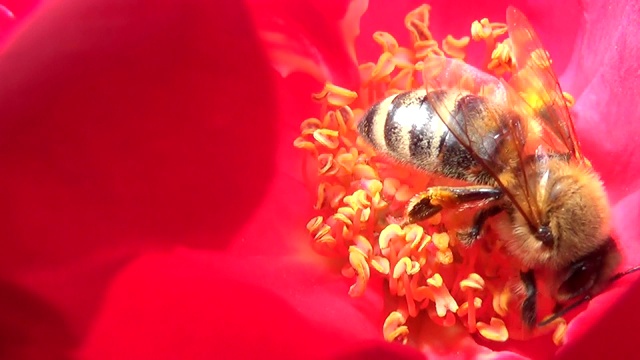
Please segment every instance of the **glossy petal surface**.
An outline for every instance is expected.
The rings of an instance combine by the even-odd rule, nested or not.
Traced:
[[[0,323],[7,357],[37,357],[69,351],[88,335],[80,350],[90,359],[119,358],[279,357],[284,358],[422,358],[414,349],[383,343],[379,330],[385,314],[381,287],[374,283],[362,299],[347,297],[350,281],[310,251],[304,227],[314,199],[302,176],[301,154],[291,146],[301,120],[319,113],[309,94],[319,91],[325,78],[347,86],[358,80],[350,40],[361,29],[355,48],[360,61],[379,53],[370,35],[377,29],[404,34],[403,15],[423,2],[321,1],[232,2],[221,7],[194,0],[153,2],[52,0],[15,31],[0,61],[0,172],[1,233],[0,290],[3,299]],[[573,1],[565,2],[510,2],[526,12],[553,56],[566,89],[577,96],[578,129],[586,152],[603,176],[615,204],[616,226],[628,257],[626,265],[640,263],[637,226],[640,205],[636,143],[640,135],[637,84],[639,44],[632,29],[638,29],[638,2]],[[640,293],[631,278],[595,300],[574,322],[559,356],[567,359],[591,355],[624,356],[635,348],[635,338],[621,327],[639,322],[633,315]],[[467,35],[470,22],[483,17],[502,22],[507,3],[450,2],[433,1],[432,24],[436,38]],[[257,32],[280,29],[294,58],[310,62],[276,73],[267,63]],[[501,348],[533,358],[549,358],[555,349],[547,338],[527,343],[510,342]],[[27,2],[14,3],[16,14],[29,14]],[[317,64],[322,70],[311,75],[294,72]],[[353,24],[368,5],[360,28]],[[158,251],[178,245],[192,250]],[[496,357],[515,358],[519,356],[503,352]]]
[[[95,323],[82,353],[90,359],[145,359],[206,358],[214,357],[223,359],[276,357],[280,359],[364,357],[367,352],[375,351],[402,359],[421,358],[415,351],[383,342],[379,337],[378,328],[371,320],[372,308],[367,297],[354,301],[330,290],[344,282],[321,267],[290,260],[264,257],[238,258],[222,254],[199,251],[178,250],[170,253],[150,254],[132,263],[115,279],[106,296],[104,306]]]
[[[0,127],[0,156],[1,249],[0,274],[30,289],[55,305],[72,324],[73,333],[82,334],[98,304],[106,282],[130,258],[149,249],[179,244],[194,247],[224,249],[229,235],[244,222],[261,199],[273,173],[275,138],[275,106],[272,98],[270,70],[260,49],[249,18],[240,2],[222,9],[196,1],[168,1],[157,3],[122,1],[60,1],[49,1],[29,20],[29,25],[17,32],[0,59],[0,112],[3,118]],[[15,311],[30,314],[29,305],[15,302]],[[239,118],[250,124],[246,129],[238,126]]]

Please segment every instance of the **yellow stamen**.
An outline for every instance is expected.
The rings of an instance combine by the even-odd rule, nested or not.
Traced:
[[[335,107],[342,107],[348,105],[352,102],[357,98],[357,93],[353,91],[348,90],[335,85],[327,83],[321,92],[312,96],[316,100],[324,100],[329,104]]]
[[[393,61],[393,54],[388,52],[384,52],[379,58],[377,63],[372,72],[371,77],[375,80],[379,80],[387,76],[395,70],[395,65]]]
[[[510,38],[498,43],[491,53],[491,60],[487,66],[488,70],[493,71],[496,75],[501,76],[508,72],[513,72],[515,62],[513,58],[513,52]]]
[[[420,41],[431,40],[432,36],[430,30],[428,29],[429,23],[429,18],[430,6],[425,4],[424,4],[409,13],[405,18],[405,25],[410,32],[410,34],[413,44]]]
[[[359,89],[347,89],[328,83],[313,98],[322,105],[322,113],[301,123],[299,136],[293,144],[311,156],[313,176],[307,176],[317,187],[317,197],[314,207],[319,213],[306,224],[314,249],[321,254],[341,261],[341,273],[352,281],[347,293],[351,296],[362,296],[372,278],[383,279],[396,307],[388,315],[381,332],[387,341],[407,342],[411,333],[410,318],[419,318],[444,327],[459,326],[493,341],[504,341],[523,332],[517,321],[511,321],[519,316],[518,301],[510,301],[521,296],[509,283],[520,271],[506,260],[499,241],[490,236],[483,240],[484,245],[468,248],[462,245],[456,235],[463,222],[459,217],[441,213],[417,224],[404,225],[404,211],[416,194],[433,184],[430,176],[391,162],[380,156],[357,134],[356,125],[370,106],[388,95],[419,88],[441,73],[445,65],[444,56],[465,59],[470,40],[483,41],[487,49],[486,70],[498,76],[516,71],[510,39],[498,40],[507,31],[506,25],[483,19],[472,24],[470,37],[434,39],[429,29],[430,6],[422,5],[407,15],[404,22],[410,36],[410,43],[406,46],[399,44],[394,35],[381,31],[374,33],[373,39],[381,48],[376,63],[359,64],[361,83]],[[555,329],[553,340],[559,344],[566,330],[566,322],[560,319],[546,330]],[[540,67],[551,66],[542,48],[529,59],[532,65]],[[531,98],[532,94],[521,94],[535,106],[543,99]],[[566,92],[563,98],[569,107],[576,101]],[[481,88],[481,94],[491,96],[497,89]],[[525,79],[529,74],[523,72],[518,75]]]
[[[467,328],[470,333],[474,333],[477,329],[476,316],[476,311],[481,308],[482,304],[482,299],[472,296],[472,292],[468,290],[468,299],[470,300],[464,302],[457,311],[457,315],[461,318],[467,315]],[[471,308],[468,303],[472,303],[473,305]]]
[[[508,303],[511,297],[511,293],[506,285],[500,292],[494,292],[493,295],[492,305],[495,312],[504,318],[507,314],[508,310]]]
[[[308,222],[306,227],[311,234],[313,235],[317,234],[320,228],[323,223],[323,218],[322,216],[318,216],[313,218]]]
[[[575,98],[570,94],[566,92],[563,92],[563,96],[568,107],[571,107],[575,105]]]
[[[435,303],[436,303],[436,312],[439,317],[445,317],[447,310],[448,310],[454,313],[459,309],[458,305],[449,292],[448,288],[444,284],[443,280],[440,274],[436,273],[433,277],[427,279],[427,282],[431,287]]]
[[[451,35],[447,35],[447,36],[442,42],[442,48],[444,52],[448,55],[453,58],[463,59],[466,55],[465,51],[471,39],[467,36],[457,39],[453,38]]]
[[[437,234],[433,234],[431,239],[434,244],[439,250],[443,251],[447,249],[448,249],[449,243],[449,235],[446,233],[435,233]]]
[[[504,321],[498,318],[491,318],[490,323],[488,324],[482,322],[478,322],[477,325],[478,332],[484,337],[490,340],[499,342],[503,342],[507,340],[509,336],[509,334],[504,322]]]
[[[349,292],[349,296],[360,296],[364,292],[366,288],[366,284],[369,279],[370,275],[370,271],[367,262],[366,255],[361,250],[354,246],[350,246],[349,249],[349,262],[353,267],[357,275],[357,279],[355,284],[350,287]]]
[[[394,53],[399,47],[397,40],[390,34],[386,32],[378,31],[373,34],[373,38],[375,42],[379,44],[382,48],[383,53],[389,52],[390,53]]]
[[[389,314],[383,325],[383,335],[385,339],[390,342],[398,341],[404,344],[407,342],[408,334],[409,334],[408,327],[403,325],[406,323],[406,317],[400,311],[396,311]]]
[[[554,331],[553,335],[552,336],[553,342],[558,346],[563,344],[568,325],[566,321],[562,320],[558,325]]]

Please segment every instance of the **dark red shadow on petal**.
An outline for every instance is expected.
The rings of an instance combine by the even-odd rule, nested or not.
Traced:
[[[36,295],[14,283],[0,278],[0,358],[16,360],[27,359],[62,359],[71,357],[70,349],[76,345],[76,340],[62,315],[51,305]]]
[[[220,7],[199,1],[132,2],[127,0],[83,2],[61,0],[41,9],[27,28],[18,35],[0,62],[0,135],[0,186],[2,254],[0,268],[9,269],[31,265],[37,266],[69,260],[100,248],[119,247],[142,248],[150,244],[182,243],[193,246],[225,248],[225,240],[252,212],[272,176],[276,117],[269,68],[242,3],[235,1]]]
[[[424,360],[425,356],[413,348],[395,343],[382,343],[378,341],[372,341],[369,343],[365,343],[355,346],[357,349],[350,350],[343,354],[338,355],[332,358],[338,360],[367,360],[371,359],[382,360],[412,360]]]
[[[285,259],[269,259],[230,257],[223,254],[191,251],[175,251],[167,254],[147,255],[134,262],[117,277],[105,298],[104,305],[81,352],[88,359],[184,359],[205,358],[228,359],[319,359],[361,351],[362,341],[371,340],[377,333],[358,328],[359,323],[352,317],[358,313],[350,307],[342,307],[342,303],[320,300],[311,296],[317,289],[320,294],[328,294],[311,281],[302,283],[297,288],[295,281],[287,280],[288,275],[318,277],[313,271],[313,267],[295,267]],[[270,271],[268,265],[273,262],[279,272]],[[374,347],[386,348],[382,344],[370,343]],[[327,322],[332,317],[336,322]]]
[[[547,335],[524,341],[514,340],[509,340],[504,343],[500,343],[489,341],[476,335],[476,339],[480,345],[485,346],[495,351],[500,351],[502,355],[507,359],[524,359],[548,359],[557,351],[558,347],[552,342],[551,335]]]

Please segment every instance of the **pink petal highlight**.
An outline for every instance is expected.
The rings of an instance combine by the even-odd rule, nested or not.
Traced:
[[[602,295],[602,299],[594,299],[587,312],[575,319],[575,323],[567,334],[569,340],[566,345],[559,350],[558,359],[601,358],[609,358],[613,359],[626,358],[637,351],[637,336],[635,336],[634,326],[640,322],[640,315],[637,310],[637,305],[640,300],[640,281],[621,281],[620,288],[613,290],[606,294]],[[599,316],[594,316],[589,319],[586,315],[596,311]]]
[[[571,65],[563,78],[566,90],[579,97],[575,107],[577,116],[576,127],[586,153],[603,178],[614,203],[630,192],[640,187],[640,179],[637,175],[637,171],[640,167],[640,150],[637,145],[637,140],[640,133],[640,108],[634,105],[639,95],[638,89],[640,85],[640,65],[636,60],[640,55],[640,42],[636,35],[638,24],[636,13],[640,12],[640,3],[633,1],[623,1],[614,3],[596,0],[584,1],[585,20],[581,30],[582,37],[575,50]]]
[[[5,46],[5,42],[8,41],[15,32],[30,16],[40,5],[43,0],[2,0],[0,3],[0,49]]]

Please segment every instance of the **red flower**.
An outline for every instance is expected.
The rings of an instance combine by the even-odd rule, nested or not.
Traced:
[[[0,59],[1,166],[2,246],[0,266],[2,358],[40,358],[75,352],[89,358],[373,358],[421,358],[419,351],[382,341],[380,326],[385,316],[381,293],[372,290],[356,300],[345,295],[350,283],[308,247],[304,225],[312,213],[313,200],[300,174],[299,152],[290,145],[298,134],[299,122],[317,111],[307,95],[318,90],[320,83],[296,69],[284,80],[271,70],[261,48],[274,42],[260,43],[253,26],[286,34],[282,43],[323,70],[315,73],[347,87],[359,80],[350,44],[361,12],[344,1],[277,2],[273,4],[230,2],[223,7],[193,1],[164,1],[158,2],[53,0],[46,3],[9,39]],[[576,97],[577,125],[587,154],[606,182],[615,207],[617,229],[630,265],[640,262],[634,250],[639,186],[633,172],[639,165],[632,142],[640,130],[633,125],[640,115],[634,106],[638,66],[635,61],[640,45],[633,35],[639,4],[629,1],[611,6],[588,0],[579,7],[574,3],[535,8],[521,6],[542,34],[559,72],[564,68],[563,86]],[[591,302],[588,309],[574,320],[559,356],[568,357],[603,353],[613,357],[634,351],[634,339],[618,325],[640,321],[632,306],[640,297],[639,286],[628,281]],[[450,30],[459,36],[473,20],[484,17],[502,19],[506,5],[452,7],[435,2],[432,27],[439,39]],[[373,30],[392,30],[415,4],[384,6],[370,2],[355,49],[364,60],[372,54],[369,42]],[[507,343],[504,347],[530,357],[546,357],[555,349],[537,340],[524,344]],[[469,340],[454,345],[472,354],[482,350]]]

